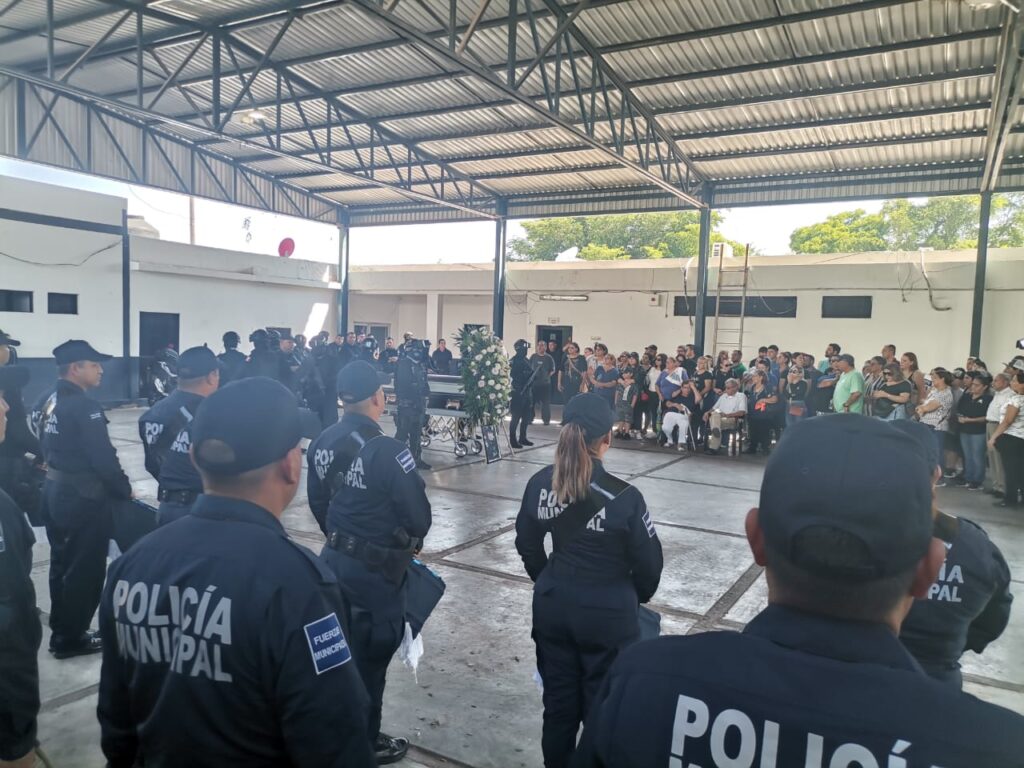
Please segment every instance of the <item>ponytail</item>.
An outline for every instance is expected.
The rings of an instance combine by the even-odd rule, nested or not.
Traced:
[[[553,489],[560,505],[564,505],[583,499],[588,495],[593,469],[593,463],[590,449],[586,441],[583,429],[579,424],[569,423],[561,429],[555,452],[553,481]]]

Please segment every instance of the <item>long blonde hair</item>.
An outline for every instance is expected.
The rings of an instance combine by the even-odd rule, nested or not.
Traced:
[[[593,471],[593,461],[597,447],[603,438],[599,438],[588,445],[583,428],[578,424],[570,423],[561,428],[555,453],[552,486],[559,503],[563,506],[585,498],[588,494]]]

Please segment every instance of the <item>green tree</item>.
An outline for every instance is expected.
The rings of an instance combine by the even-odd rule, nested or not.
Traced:
[[[512,258],[520,260],[552,260],[560,253],[574,247],[579,249],[579,258],[586,260],[689,258],[697,255],[699,244],[699,214],[696,210],[669,213],[613,215],[564,219],[551,219],[523,222],[527,237],[514,239],[510,244]],[[722,214],[712,212],[712,242],[726,241],[731,243],[737,252],[742,252],[743,245],[730,241],[714,230],[722,223]]]
[[[977,247],[981,199],[977,196],[944,196],[930,198],[919,204],[906,199],[887,201],[878,214],[868,214],[860,209],[830,216],[825,221],[796,229],[790,237],[790,248],[797,253],[828,253],[891,250],[913,251],[920,248],[949,249],[964,249]],[[989,243],[990,247],[1008,247],[1024,245],[1024,193],[993,195]]]

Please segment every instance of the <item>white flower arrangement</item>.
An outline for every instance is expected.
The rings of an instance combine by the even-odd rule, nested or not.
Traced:
[[[501,339],[495,336],[488,328],[456,332],[455,337],[463,361],[462,380],[465,397],[464,408],[474,425],[497,424],[508,411],[508,405],[511,394],[511,382],[509,360]]]

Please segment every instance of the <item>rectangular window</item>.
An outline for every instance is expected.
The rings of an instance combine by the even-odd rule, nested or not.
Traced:
[[[797,296],[747,296],[745,317],[768,318],[795,318],[797,309]],[[719,317],[739,317],[743,299],[738,296],[722,295],[721,300],[722,304]],[[695,316],[696,298],[688,296],[676,296],[674,300],[674,316],[691,317]],[[715,317],[717,305],[717,297],[707,296],[705,303],[706,316],[710,318]]]
[[[56,293],[48,293],[48,314],[78,315],[78,294]]]
[[[33,293],[30,291],[10,290],[4,289],[0,291],[0,312],[8,312],[33,313]]]
[[[871,319],[872,315],[872,296],[822,296],[821,318]]]

